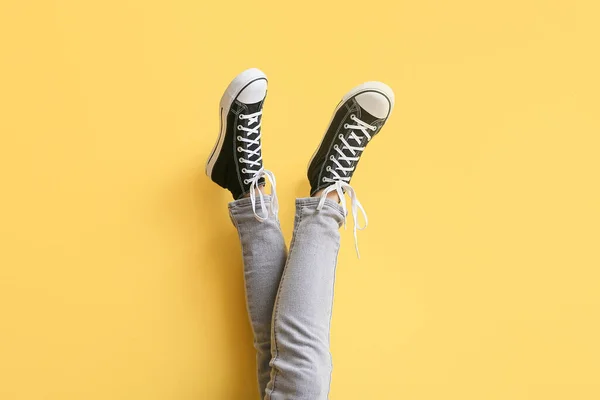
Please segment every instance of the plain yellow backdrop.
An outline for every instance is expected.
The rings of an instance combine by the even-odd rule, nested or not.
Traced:
[[[128,400],[255,399],[256,388],[251,333],[245,312],[239,243],[226,211],[229,194],[206,179],[202,169],[218,133],[218,101],[229,80],[246,67],[261,67],[271,78],[263,126],[265,164],[277,174],[283,232],[290,240],[294,197],[307,195],[305,167],[339,99],[350,87],[368,80],[383,80],[396,91],[396,110],[380,136],[368,148],[353,183],[372,223],[359,236],[362,260],[356,260],[350,230],[343,232],[332,329],[333,375],[331,399],[482,400],[600,400],[600,115],[599,7],[597,1],[516,0],[258,1],[39,1],[1,0],[0,5],[0,399],[5,400]]]

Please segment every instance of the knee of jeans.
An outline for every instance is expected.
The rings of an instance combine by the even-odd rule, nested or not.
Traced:
[[[288,359],[273,359],[270,364],[276,372],[276,378],[272,387],[266,392],[274,391],[272,393],[295,394],[297,399],[326,399],[329,391],[331,372],[331,359],[311,352],[305,351],[301,353],[296,353],[293,361]]]
[[[304,368],[300,373],[301,377],[300,381],[304,383],[305,386],[310,388],[310,392],[316,396],[326,394],[329,390],[330,377],[332,373],[330,360],[322,360]],[[320,398],[319,396],[314,398]]]

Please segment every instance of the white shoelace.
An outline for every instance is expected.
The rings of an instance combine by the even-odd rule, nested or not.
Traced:
[[[241,147],[237,148],[238,152],[248,154],[244,157],[240,157],[238,161],[243,164],[246,164],[252,167],[256,167],[260,166],[260,161],[262,160],[261,151],[261,142],[260,144],[261,134],[259,133],[259,129],[262,123],[258,123],[258,117],[263,113],[260,111],[255,113],[246,115],[241,114],[237,117],[241,120],[249,120],[247,125],[256,124],[256,126],[247,128],[241,125],[238,125],[238,130],[244,132],[246,136],[253,134],[257,134],[256,138],[252,139],[238,135],[236,139],[240,142],[244,142],[250,145],[256,145],[257,147],[253,150],[245,149]],[[258,173],[259,170],[255,170],[247,168],[243,168],[241,173]],[[255,156],[259,157],[255,160],[251,160],[251,158]],[[250,179],[243,182],[246,184],[250,183]]]
[[[360,154],[372,137],[367,130],[376,131],[378,127],[368,124],[352,114],[350,117],[356,124],[345,124],[343,128],[351,130],[347,141],[343,134],[339,134],[339,138],[343,145],[340,149],[339,144],[335,144],[333,148],[338,154],[337,159],[334,154],[330,156],[330,160],[336,164],[335,168],[328,166],[327,171],[332,173],[334,178],[323,177],[323,181],[332,184],[323,190],[317,209],[318,210],[322,209],[328,194],[334,191],[338,194],[341,206],[344,212],[344,226],[346,229],[346,217],[348,213],[344,191],[345,190],[351,201],[351,210],[354,222],[354,232],[355,246],[358,258],[360,258],[358,245],[357,230],[364,230],[368,225],[368,217],[363,207],[357,197],[354,188],[348,183],[351,179],[350,172],[354,171],[354,167],[349,167],[353,162],[359,160]],[[360,210],[365,221],[362,227],[358,225],[358,210]],[[364,134],[364,138],[359,137],[354,130],[360,131]],[[356,146],[351,145],[348,141],[351,139],[356,142]],[[341,165],[344,160],[346,162],[346,166]],[[348,153],[343,153],[345,149]]]
[[[254,214],[256,219],[261,222],[265,221],[269,216],[269,211],[266,207],[263,194],[261,190],[257,190],[259,181],[261,177],[265,177],[270,182],[271,186],[270,215],[273,215],[277,220],[279,208],[276,190],[276,180],[274,174],[270,171],[261,168],[251,179],[250,192],[250,198]],[[262,216],[256,212],[256,192],[258,192],[262,214]]]
[[[269,216],[269,211],[265,205],[263,192],[259,189],[259,181],[263,176],[270,182],[271,186],[270,214],[277,219],[279,209],[276,191],[276,180],[273,173],[261,167],[258,169],[254,169],[243,167],[241,173],[253,174],[251,178],[244,180],[244,184],[250,184],[250,198],[254,214],[256,219],[261,222],[265,221]],[[260,111],[255,113],[246,115],[241,114],[237,117],[242,120],[249,120],[247,125],[258,124],[250,129],[238,124],[238,130],[244,132],[248,136],[252,134],[257,134],[256,138],[252,139],[238,135],[236,140],[253,145],[258,146],[252,150],[237,147],[238,152],[246,153],[246,158],[240,156],[239,162],[255,168],[261,165],[260,161],[262,160],[260,138],[259,129],[262,123],[258,123],[258,117],[263,113]],[[259,195],[262,216],[256,210],[256,191]],[[250,159],[254,157],[259,157],[254,160]]]

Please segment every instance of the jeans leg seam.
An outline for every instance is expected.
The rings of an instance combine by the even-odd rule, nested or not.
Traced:
[[[339,255],[340,244],[338,241],[334,266],[334,276],[332,286],[332,291],[331,306],[331,311],[329,319],[329,332],[331,332],[331,327],[333,308],[334,297],[335,287],[335,275],[337,267],[337,263]],[[331,381],[333,369],[332,356],[331,352],[330,339],[330,335],[328,340],[330,359],[330,364],[329,383],[328,388],[327,397],[328,399],[331,387]]]
[[[273,365],[277,360],[279,355],[279,351],[277,341],[277,335],[275,329],[276,325],[277,317],[279,313],[279,305],[281,285],[285,278],[290,257],[291,257],[294,249],[294,244],[296,240],[298,230],[302,217],[303,211],[303,207],[300,207],[298,216],[293,233],[293,237],[291,242],[288,256],[283,270],[279,288],[276,297],[276,303],[274,307],[273,319],[272,323],[273,335],[273,343],[275,350],[275,354],[273,358],[272,363]],[[277,369],[273,367],[273,384],[269,398],[270,399],[275,391],[276,382],[277,374]]]
[[[256,349],[256,333],[254,330],[254,325],[252,321],[249,305],[250,303],[248,295],[249,291],[248,290],[245,272],[246,271],[245,266],[244,249],[241,231],[239,225],[235,219],[233,215],[232,209],[230,209],[229,212],[230,217],[238,233],[238,237],[240,241],[240,245],[242,253],[242,259],[244,288],[246,300],[246,309],[248,317],[250,321],[251,328],[253,335],[253,340],[254,346]],[[260,377],[259,371],[259,367],[257,364],[256,373],[256,377],[258,385],[259,394],[262,396]]]

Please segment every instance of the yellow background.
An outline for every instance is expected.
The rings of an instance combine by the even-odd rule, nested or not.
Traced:
[[[229,80],[246,67],[260,67],[271,78],[263,131],[265,164],[278,175],[283,232],[290,240],[294,197],[306,195],[305,167],[340,97],[351,87],[366,80],[383,80],[396,91],[396,110],[381,135],[370,145],[353,183],[372,223],[359,237],[363,260],[356,260],[350,230],[344,233],[338,271],[332,333],[334,369],[331,399],[483,400],[558,399],[600,399],[600,151],[599,8],[597,1],[476,0],[324,1],[0,1],[0,399],[4,400],[122,400],[253,399],[256,391],[251,333],[245,312],[239,244],[225,209],[230,195],[209,182],[202,169],[218,133],[218,101]]]

